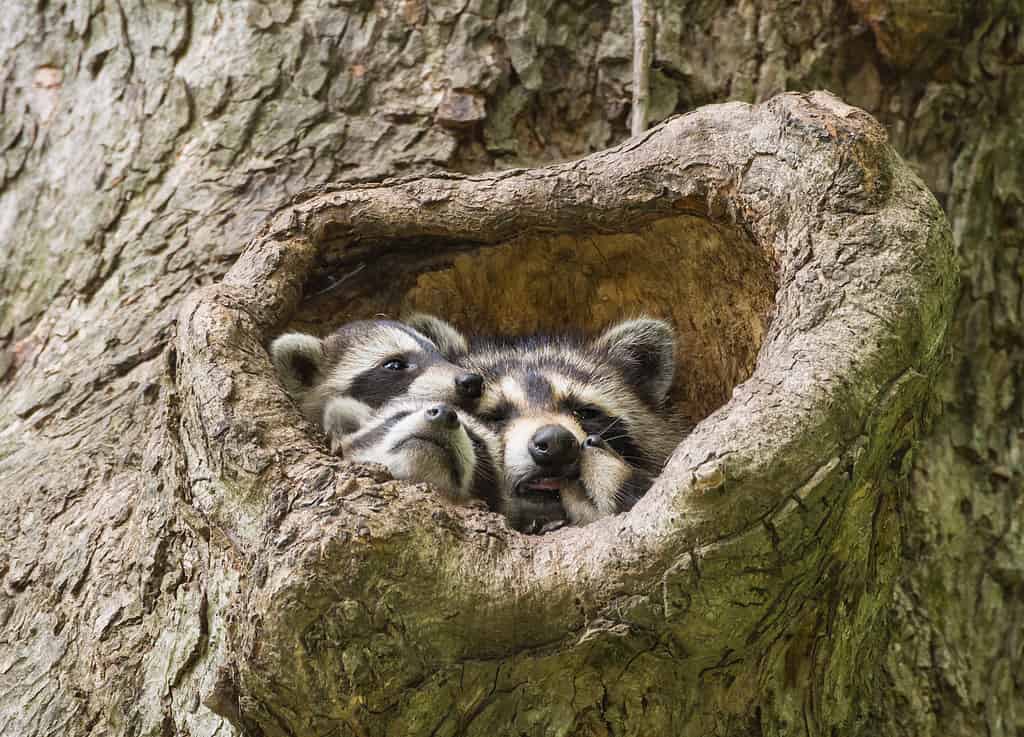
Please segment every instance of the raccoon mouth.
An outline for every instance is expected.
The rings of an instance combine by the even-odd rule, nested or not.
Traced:
[[[571,473],[555,476],[547,476],[535,475],[524,479],[518,482],[515,487],[515,495],[540,503],[550,503],[558,500],[561,490],[578,478],[578,470]]]
[[[564,477],[543,477],[528,481],[522,482],[519,486],[519,492],[558,492],[567,483],[568,479]]]

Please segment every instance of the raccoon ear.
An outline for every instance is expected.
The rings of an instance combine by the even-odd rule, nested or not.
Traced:
[[[323,344],[321,340],[311,335],[300,333],[287,333],[278,337],[271,343],[270,350],[273,362],[280,378],[288,392],[294,396],[300,396],[313,387],[321,377],[324,358]]]
[[[413,313],[403,319],[404,323],[421,333],[435,344],[441,354],[448,358],[468,352],[468,342],[465,336],[445,320],[426,313]]]
[[[674,378],[676,342],[673,327],[665,321],[649,318],[638,318],[621,322],[608,328],[594,340],[593,345],[597,350],[607,353],[623,368],[627,379],[645,400],[656,406],[666,400]]]

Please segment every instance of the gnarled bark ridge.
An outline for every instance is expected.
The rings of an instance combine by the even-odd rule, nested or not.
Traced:
[[[726,104],[677,117],[622,145],[565,165],[469,177],[446,175],[325,189],[299,199],[262,228],[221,283],[198,290],[180,311],[162,471],[167,487],[188,489],[181,512],[211,545],[212,596],[205,602],[210,645],[201,689],[210,708],[256,734],[647,734],[842,733],[870,715],[872,691],[864,688],[881,655],[880,616],[891,604],[900,540],[899,516],[909,449],[920,431],[933,378],[940,367],[956,284],[949,228],[934,198],[887,144],[885,133],[871,117],[825,93],[780,96],[760,105]],[[422,273],[457,269],[458,259],[557,240],[569,252],[623,237],[638,253],[661,252],[679,231],[698,230],[700,220],[724,233],[705,270],[706,292],[741,265],[750,277],[732,286],[750,328],[732,343],[704,335],[703,350],[732,348],[747,359],[693,362],[683,374],[719,387],[738,382],[724,405],[708,414],[680,444],[654,488],[630,514],[536,538],[521,536],[487,513],[444,506],[424,487],[409,487],[330,457],[302,422],[274,378],[264,345],[281,327],[308,309],[307,286],[366,266],[343,286],[343,300],[364,310],[424,299]],[[412,286],[373,300],[364,295],[398,264]],[[494,326],[510,317],[480,308],[473,313]],[[681,301],[701,302],[699,284]]]

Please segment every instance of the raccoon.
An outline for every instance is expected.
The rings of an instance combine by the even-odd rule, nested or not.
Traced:
[[[623,463],[638,471],[638,483],[657,475],[677,442],[679,426],[668,407],[668,396],[674,380],[676,343],[672,327],[664,321],[641,317],[617,323],[591,339],[573,336],[537,336],[460,340],[430,316],[411,316],[410,324],[438,341],[448,359],[484,377],[485,391],[477,409],[478,417],[500,434],[504,451],[503,511],[516,529],[530,529],[564,519],[577,524],[629,508],[642,491],[633,487],[613,505],[591,504],[593,513],[573,512],[570,520],[562,496],[570,500],[591,498],[579,489],[584,442],[590,435],[602,439]]]
[[[579,476],[561,488],[560,499],[569,524],[583,526],[603,517],[630,510],[649,488],[654,476],[646,470],[629,465],[600,435],[590,435],[583,441],[580,453]]]
[[[500,474],[501,453],[499,438],[471,416],[448,404],[409,399],[399,399],[383,406],[368,419],[362,417],[362,409],[351,403],[336,399],[329,403],[325,415],[328,425],[325,429],[332,438],[332,451],[352,461],[379,463],[387,467],[396,479],[429,483],[438,488],[450,501],[462,504],[482,499],[491,510],[498,507],[496,479]],[[356,423],[362,425],[356,432],[348,431]],[[346,416],[354,407],[357,413],[355,417]]]
[[[325,339],[302,333],[286,333],[272,341],[270,351],[279,377],[308,420],[325,429],[327,425],[326,411],[333,402],[337,415],[331,422],[339,438],[342,428],[347,433],[355,431],[373,416],[375,410],[399,396],[452,404],[464,408],[474,407],[482,395],[483,378],[478,374],[464,370],[446,360],[436,344],[417,330],[400,322],[380,319],[355,321],[344,325]],[[450,342],[452,335],[446,335],[445,349],[451,352],[460,348]],[[338,411],[338,400],[343,400],[343,411]],[[433,325],[439,333],[441,325]]]

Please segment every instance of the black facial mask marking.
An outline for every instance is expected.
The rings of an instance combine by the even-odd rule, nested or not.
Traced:
[[[373,446],[380,442],[395,425],[403,419],[410,415],[412,411],[401,411],[389,416],[386,420],[363,435],[356,438],[350,447],[350,451],[356,451]]]
[[[474,484],[470,495],[484,500],[491,511],[498,511],[500,503],[496,468],[489,449],[481,437],[466,426],[467,432],[472,443],[476,456],[476,463]]]
[[[391,370],[380,365],[358,374],[352,381],[347,394],[375,408],[405,393],[411,384],[423,371],[424,367],[422,363],[416,363],[416,367],[402,370]]]
[[[611,416],[596,406],[569,401],[563,406],[563,411],[571,413],[587,435],[596,435],[600,437],[631,466],[647,469],[651,463],[648,456],[633,439],[630,426],[624,418]]]
[[[518,415],[516,408],[506,400],[502,400],[492,409],[482,412],[477,415],[481,421],[494,426],[501,426]]]

